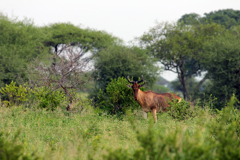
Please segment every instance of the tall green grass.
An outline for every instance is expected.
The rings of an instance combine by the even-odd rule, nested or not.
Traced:
[[[24,154],[27,155],[34,153],[43,159],[143,159],[229,159],[240,158],[239,128],[240,124],[239,111],[234,110],[232,101],[227,108],[217,113],[207,108],[195,110],[196,113],[194,117],[183,119],[185,120],[174,119],[171,114],[161,113],[158,114],[158,122],[154,123],[150,113],[147,120],[143,119],[141,111],[136,109],[134,112],[128,112],[120,118],[104,114],[99,114],[97,110],[90,106],[85,106],[81,113],[77,112],[73,113],[58,109],[55,111],[47,111],[43,109],[39,109],[20,107],[16,107],[8,108],[0,107],[0,130],[9,135],[5,137],[5,141],[12,141],[16,132],[20,131],[16,144],[21,144],[24,148]]]

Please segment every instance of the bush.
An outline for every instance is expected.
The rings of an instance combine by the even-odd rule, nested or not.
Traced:
[[[14,82],[12,81],[9,85],[5,84],[7,85],[0,90],[0,91],[3,95],[7,95],[7,99],[9,100],[5,100],[2,102],[6,105],[4,106],[9,106],[18,105],[22,102],[28,101],[28,97],[30,92],[31,92],[31,89],[26,86],[26,84],[25,83],[22,87],[22,85],[18,86],[20,87],[16,86],[16,82]]]
[[[45,87],[38,87],[40,88],[35,87],[35,90],[34,88],[33,93],[36,97],[36,98],[39,102],[38,108],[46,108],[48,110],[54,110],[60,105],[62,101],[66,99],[65,94],[62,92],[58,90],[53,91],[49,88]]]
[[[169,115],[173,118],[179,120],[183,120],[197,116],[198,105],[197,107],[197,105],[193,107],[191,107],[190,102],[189,102],[182,100],[181,102],[177,102],[178,100],[177,101],[169,102],[171,106],[169,109],[168,114]]]
[[[216,159],[220,160],[233,159],[240,159],[240,139],[239,134],[240,118],[240,112],[234,108],[234,104],[239,101],[233,96],[225,108],[220,111],[214,115],[207,115],[206,111],[202,112],[203,114],[199,114],[195,122],[197,122],[197,127],[193,130],[185,125],[178,127],[170,129],[172,130],[163,131],[156,126],[150,121],[148,125],[148,129],[146,131],[142,131],[141,127],[138,127],[133,120],[131,121],[132,125],[137,137],[140,147],[135,149],[131,152],[125,149],[109,150],[107,155],[102,156],[104,159],[119,160],[132,160],[136,159],[141,160],[150,159],[148,160],[167,159],[183,159],[181,160],[200,159],[204,160],[207,159]],[[184,112],[188,110],[189,105],[184,101],[179,103],[174,108],[182,106],[185,107]],[[211,109],[209,113],[214,113]],[[193,121],[189,121],[192,123]]]
[[[106,89],[106,93],[105,95],[101,89],[99,90],[98,99],[98,107],[103,110],[106,111],[111,114],[120,114],[120,115],[125,113],[127,108],[132,109],[132,110],[137,108],[139,106],[135,100],[134,99],[133,93],[132,89],[131,89],[126,86],[129,82],[124,78],[119,77],[118,79],[111,79],[111,82],[107,85]],[[144,91],[146,89],[143,87],[140,89]]]
[[[24,148],[22,144],[16,144],[16,141],[20,133],[20,131],[18,131],[15,135],[12,141],[8,141],[5,139],[9,136],[8,135],[3,133],[4,132],[0,132],[0,159],[3,160],[15,160],[20,159],[27,160],[36,159],[40,159],[39,157],[34,154],[36,153],[29,154],[31,155],[24,154]]]

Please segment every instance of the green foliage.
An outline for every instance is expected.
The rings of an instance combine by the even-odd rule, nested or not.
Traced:
[[[212,122],[209,127],[211,133],[213,137],[213,142],[215,142],[214,148],[215,146],[216,148],[216,153],[219,159],[239,159],[240,157],[240,142],[239,138],[240,134],[239,135],[240,127],[240,115],[239,111],[234,109],[234,104],[238,102],[239,103],[236,98],[234,94],[230,100],[226,107],[222,109],[222,110],[219,114],[221,115]]]
[[[10,100],[6,100],[2,102],[7,106],[19,105],[22,102],[28,101],[28,98],[30,91],[31,93],[31,89],[26,86],[26,84],[25,83],[22,87],[22,85],[18,86],[20,87],[16,86],[16,82],[14,82],[12,81],[9,85],[5,84],[7,85],[0,90],[0,91],[3,95],[7,95],[7,99],[9,99]]]
[[[10,84],[11,81],[15,81],[18,85],[21,82],[16,78],[20,76],[23,80],[27,81],[25,74],[26,69],[26,65],[31,59],[37,58],[41,61],[46,61],[53,48],[57,48],[60,44],[71,44],[72,46],[77,45],[81,47],[85,52],[90,51],[95,54],[109,45],[115,44],[118,41],[122,41],[103,31],[99,31],[91,29],[83,29],[79,27],[73,25],[69,23],[58,23],[52,24],[48,26],[39,27],[35,26],[33,22],[27,19],[21,21],[16,19],[11,19],[4,15],[0,15],[0,87],[2,87],[6,84]]]
[[[11,19],[4,15],[0,15],[0,87],[2,87],[6,84],[10,84],[12,80],[18,83],[20,82],[16,79],[18,75],[24,78],[26,78],[24,75],[24,68],[26,67],[26,63],[32,58],[38,57],[42,59],[47,56],[49,49],[48,47],[44,47],[44,45],[41,40],[44,39],[44,34],[40,31],[38,27],[35,27],[31,21],[27,19],[20,21],[16,19]]]
[[[159,23],[142,36],[140,38],[140,43],[143,47],[147,49],[149,54],[159,59],[160,63],[162,63],[165,69],[171,71],[176,72],[179,76],[179,80],[184,90],[184,99],[190,100],[187,86],[187,82],[191,77],[200,75],[207,69],[204,65],[204,57],[207,56],[208,52],[203,52],[203,45],[208,39],[212,39],[225,29],[220,25],[214,24],[215,23],[202,25],[202,24],[192,26],[188,25],[182,25],[182,23]],[[199,88],[195,89],[198,91]]]
[[[36,97],[37,101],[39,101],[39,103],[38,107],[41,108],[46,108],[48,110],[52,110],[52,111],[56,109],[62,102],[62,101],[66,99],[65,95],[62,91],[58,90],[56,90],[54,91],[47,87],[35,87],[35,90],[34,88],[33,93]]]
[[[240,24],[240,10],[226,9],[222,9],[224,10],[213,11],[209,13],[205,13],[203,18],[202,19],[203,23],[205,21],[214,21],[212,22],[217,23],[223,25],[228,29],[232,27]]]
[[[239,36],[240,30],[240,26],[234,27],[215,38],[209,41],[206,41],[204,45],[204,52],[207,52],[206,58],[207,69],[210,75],[211,80],[211,84],[205,89],[206,96],[212,95],[218,99],[214,102],[214,106],[219,109],[220,109],[229,101],[232,94],[235,94],[238,99],[240,99],[240,44]]]
[[[179,120],[184,120],[189,118],[193,118],[197,116],[198,106],[191,107],[190,102],[189,102],[182,100],[180,101],[182,102],[178,102],[178,99],[177,101],[171,102],[169,102],[171,106],[168,112],[168,116],[169,115],[173,118]]]
[[[221,110],[216,109],[218,115],[219,115],[216,119],[217,122],[223,125],[227,125],[234,122],[235,123],[237,123],[233,125],[236,127],[234,127],[236,131],[237,137],[240,137],[240,117],[239,110],[236,109],[236,105],[240,103],[239,102],[237,98],[236,98],[234,94],[233,94],[229,101],[226,105],[226,107],[221,109]]]
[[[93,74],[96,85],[97,90],[101,89],[103,92],[107,92],[106,91],[107,84],[111,82],[111,79],[116,79],[119,77],[125,77],[129,76],[133,77],[133,79],[137,80],[142,74],[143,76],[147,87],[151,88],[155,82],[158,74],[159,68],[155,65],[156,63],[156,59],[151,58],[150,56],[146,55],[146,51],[137,47],[130,47],[119,45],[113,45],[100,52],[95,58],[95,62],[94,65],[96,69]]]
[[[194,93],[195,89],[199,83],[194,77],[191,77],[191,79],[190,77],[186,83],[187,88],[188,88],[191,100],[193,100],[195,92]],[[170,83],[170,86],[173,91],[180,92],[183,94],[184,94],[184,90],[183,86],[179,80],[177,79],[176,79]]]
[[[80,44],[82,48],[83,49],[87,52],[88,50],[92,50],[90,51],[95,54],[96,53],[100,50],[107,47],[109,45],[110,45],[114,44],[117,40],[120,41],[120,40],[107,33],[103,31],[99,31],[87,28],[88,29],[83,29],[70,23],[55,23],[50,25],[42,27],[41,30],[48,36],[44,41],[45,46],[58,47],[58,45],[65,44],[77,45]]]
[[[144,132],[137,127],[132,120],[132,126],[136,133],[138,142],[140,143],[140,147],[135,149],[134,151],[130,153],[124,149],[109,150],[108,154],[103,156],[104,159],[109,159],[120,160],[124,158],[126,160],[130,160],[137,159],[141,160],[150,159],[184,159],[182,160],[191,159],[217,159],[221,160],[230,159],[240,159],[240,151],[239,128],[239,117],[240,113],[236,110],[233,111],[233,107],[230,107],[235,103],[234,96],[226,108],[223,109],[220,117],[214,119],[212,118],[206,123],[203,116],[199,120],[199,124],[201,127],[193,132],[190,132],[190,128],[182,128],[178,127],[168,132],[159,132],[152,122],[149,122],[148,129]]]
[[[140,147],[134,150],[132,154],[123,149],[113,150],[115,151],[110,150],[108,155],[104,155],[104,159],[120,160],[122,159],[120,155],[126,159],[124,160],[132,160],[137,159],[142,160],[151,159],[149,160],[168,159],[181,159],[185,160],[198,159],[213,159],[214,156],[211,151],[207,145],[211,144],[208,142],[202,143],[202,137],[199,136],[200,131],[197,131],[190,136],[188,134],[188,130],[186,129],[183,130],[179,128],[175,129],[166,135],[165,133],[158,132],[151,122],[145,132],[139,131],[135,126],[134,129],[137,135],[137,139],[140,144]]]
[[[187,25],[192,24],[190,25],[195,24],[196,24],[200,22],[200,20],[201,16],[199,14],[193,13],[189,13],[191,14],[185,14],[182,16],[181,17],[178,21],[179,22],[180,22]]]
[[[153,84],[152,90],[153,92],[160,93],[165,93],[169,92],[169,88],[166,87],[162,85],[159,85],[155,84],[154,86]]]
[[[105,111],[112,114],[118,114],[120,115],[125,113],[126,111],[126,109],[133,109],[131,110],[137,109],[138,105],[134,98],[132,89],[127,87],[126,84],[130,83],[124,78],[119,77],[118,79],[111,79],[111,81],[107,86],[105,95],[100,88],[99,92],[98,101],[98,106]],[[145,89],[144,87],[140,88],[140,89],[144,91]]]
[[[13,140],[11,141],[7,141],[9,140],[5,139],[9,137],[9,135],[5,134],[2,132],[0,132],[0,159],[3,160],[15,160],[19,159],[28,160],[33,160],[42,159],[39,157],[35,155],[37,154],[34,153],[30,155],[27,155],[24,150],[24,146],[23,144],[19,144],[16,142],[18,137],[19,137],[20,131],[18,131],[14,136]]]
[[[240,24],[240,10],[226,9],[221,10],[213,11],[209,13],[204,13],[204,16],[202,17],[195,13],[185,14],[177,21],[184,23],[182,24],[191,25],[200,24],[200,23],[204,24],[209,22],[213,22],[224,26],[228,29],[229,29],[232,27]]]
[[[196,117],[179,120],[174,119],[166,113],[158,114],[158,122],[154,123],[152,118],[145,120],[136,115],[141,111],[128,112],[120,120],[114,116],[100,116],[93,107],[89,106],[81,114],[59,110],[53,112],[40,109],[14,107],[8,108],[0,107],[0,128],[8,132],[9,136],[4,136],[4,141],[13,142],[17,128],[24,128],[18,137],[18,142],[9,144],[11,147],[15,145],[24,145],[24,155],[29,155],[36,152],[44,159],[62,160],[67,159],[122,159],[126,160],[131,159],[202,159],[239,159],[240,147],[239,132],[240,116],[240,112],[234,108],[237,102],[236,97],[232,97],[226,108],[216,112],[209,108],[203,109],[199,108]]]

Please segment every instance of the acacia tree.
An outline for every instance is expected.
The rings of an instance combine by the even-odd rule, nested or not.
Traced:
[[[215,24],[206,24],[204,25],[200,24],[191,26],[189,25],[184,25],[180,23],[172,23],[174,24],[166,23],[160,23],[153,27],[149,31],[139,38],[140,45],[148,50],[151,55],[159,59],[159,60],[164,67],[164,69],[176,73],[180,82],[183,87],[183,93],[184,99],[190,100],[190,97],[187,85],[187,81],[193,76],[201,75],[203,71],[207,71],[204,65],[204,57],[207,53],[203,51],[203,43],[208,39],[212,38],[219,33],[223,32],[223,28],[219,25]],[[195,91],[198,91],[201,84],[208,78],[208,73],[199,83],[195,89]]]
[[[51,62],[47,64],[37,62],[36,60],[28,66],[28,76],[30,83],[34,85],[39,87],[43,86],[52,87],[53,90],[62,89],[66,94],[69,98],[70,103],[67,108],[67,110],[71,110],[73,106],[72,105],[74,98],[72,90],[75,89],[83,89],[86,84],[91,80],[90,71],[92,71],[91,65],[89,64],[91,57],[84,57],[85,53],[81,46],[61,45],[61,48],[56,52],[54,49],[53,56],[49,61]]]
[[[94,54],[98,53],[101,49],[105,49],[108,45],[111,45],[118,41],[122,41],[121,40],[104,31],[100,31],[88,28],[87,29],[83,29],[70,23],[56,23],[49,25],[41,28],[42,32],[44,32],[46,36],[43,40],[43,42],[45,46],[52,47],[56,50],[54,51],[57,52],[59,46],[63,44],[70,44],[73,46],[78,46],[80,42],[82,48],[87,52],[89,50]]]

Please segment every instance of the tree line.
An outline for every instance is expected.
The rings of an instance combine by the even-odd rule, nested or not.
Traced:
[[[27,19],[21,21],[16,19],[10,18],[1,13],[0,17],[0,88],[14,81],[20,84],[27,81],[28,82],[40,83],[42,78],[44,84],[50,85],[55,83],[54,89],[65,88],[80,90],[84,89],[83,85],[91,81],[91,90],[90,97],[97,99],[100,88],[104,93],[108,84],[114,79],[130,76],[133,80],[137,80],[142,74],[147,84],[147,89],[154,89],[154,85],[162,70],[158,67],[157,63],[160,62],[165,70],[171,71],[177,74],[177,78],[172,84],[174,90],[182,92],[184,99],[191,101],[202,101],[211,97],[217,97],[215,104],[216,108],[222,108],[234,93],[239,100],[240,98],[240,77],[239,73],[240,63],[240,42],[239,38],[240,34],[240,11],[229,9],[207,13],[202,17],[195,13],[187,14],[183,15],[178,21],[173,23],[165,22],[159,23],[137,39],[140,45],[125,45],[122,40],[104,31],[100,31],[88,28],[82,28],[69,23],[56,23],[40,27],[35,26],[33,22]],[[89,62],[87,65],[92,65],[89,70],[83,68],[80,72],[78,67],[73,67],[81,60],[81,64]],[[44,71],[46,77],[48,77],[49,83],[45,83],[46,79],[41,76]],[[198,76],[203,76],[202,80],[198,81],[194,79]],[[81,72],[82,80],[77,76]],[[68,58],[66,58],[66,53],[71,53]],[[38,76],[29,76],[30,73]],[[75,79],[74,83],[71,79]]]

